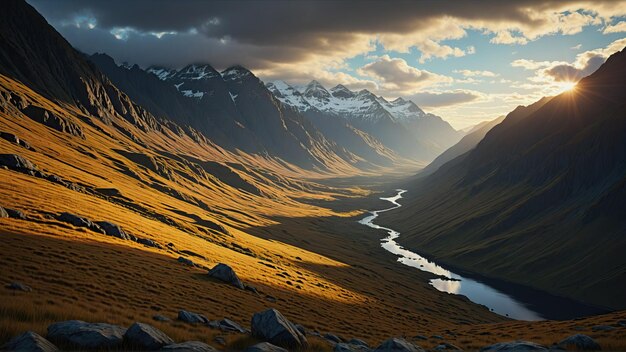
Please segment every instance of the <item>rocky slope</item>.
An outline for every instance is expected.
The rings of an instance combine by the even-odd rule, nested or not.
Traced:
[[[445,164],[430,176],[411,185],[408,204],[392,216],[403,232],[400,243],[436,257],[447,263],[486,275],[520,283],[602,306],[624,308],[626,264],[621,253],[626,247],[626,223],[620,213],[625,206],[626,144],[626,116],[625,112],[626,52],[622,51],[611,56],[603,66],[590,76],[581,80],[575,90],[512,112],[488,133],[475,149]]]

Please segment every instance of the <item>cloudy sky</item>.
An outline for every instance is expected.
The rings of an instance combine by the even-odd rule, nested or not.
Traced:
[[[330,87],[340,83],[356,90],[365,88],[388,98],[405,97],[413,100],[425,110],[440,115],[458,129],[510,112],[516,105],[532,103],[543,96],[556,94],[571,87],[574,82],[598,68],[609,55],[626,47],[626,1],[450,1],[382,1],[378,2],[360,1],[263,1],[67,0],[63,1],[27,0],[76,48],[86,53],[105,52],[114,57],[118,63],[127,62],[142,66],[159,65],[181,67],[191,63],[209,63],[220,70],[237,63],[246,66],[265,81],[281,79],[296,86],[315,79]]]

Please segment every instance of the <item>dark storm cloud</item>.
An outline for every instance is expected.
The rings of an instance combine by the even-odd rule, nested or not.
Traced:
[[[552,6],[550,3],[525,0],[516,2],[496,0],[478,3],[472,2],[428,1],[417,2],[329,1],[210,1],[188,0],[177,1],[157,0],[111,1],[91,0],[84,1],[70,0],[62,1],[28,0],[39,11],[79,49],[85,51],[108,51],[115,57],[143,64],[160,62],[176,65],[197,61],[211,61],[221,66],[225,61],[242,63],[247,60],[254,63],[254,68],[261,68],[271,62],[296,62],[312,52],[323,53],[353,42],[358,35],[379,33],[398,34],[413,32],[428,27],[430,20],[450,16],[471,20],[486,20],[517,23],[533,26],[542,24],[542,19],[531,19],[524,9],[530,2],[536,10]],[[138,31],[128,41],[117,42],[113,36],[105,36],[112,28],[130,28]],[[73,26],[77,19],[92,17],[96,22],[96,30]],[[153,36],[139,35],[148,32],[171,32],[188,33],[159,40]],[[172,53],[173,48],[179,48],[186,44],[184,52]]]

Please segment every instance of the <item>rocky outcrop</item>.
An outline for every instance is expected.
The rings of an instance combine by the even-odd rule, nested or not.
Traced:
[[[276,346],[267,342],[262,342],[249,347],[244,350],[244,352],[287,352],[289,351],[281,347]]]
[[[17,171],[19,172],[33,174],[38,170],[37,166],[25,158],[20,155],[14,154],[0,154],[0,166],[4,166],[11,170]]]
[[[411,343],[401,338],[391,338],[386,340],[379,345],[374,351],[378,352],[391,351],[414,352],[421,352],[425,351],[421,347]]]
[[[192,260],[185,258],[181,256],[177,260],[178,262],[189,266],[194,266],[195,264]]]
[[[47,330],[47,338],[53,342],[58,344],[76,349],[111,349],[120,347],[123,343],[123,339],[126,329],[120,326],[103,323],[89,323],[77,320],[72,320],[54,323],[50,325]]]
[[[61,117],[51,111],[39,106],[30,105],[22,110],[24,114],[33,120],[58,131],[80,137],[84,137],[82,129],[79,125],[67,119]]]
[[[32,150],[32,148],[29,143],[28,143],[14,134],[6,132],[0,132],[0,138],[4,139],[10,142],[18,145],[26,149],[31,150]]]
[[[497,343],[489,346],[484,347],[479,351],[484,352],[496,352],[531,351],[543,351],[548,349],[543,346],[533,342],[525,341],[512,341],[510,342]]]
[[[77,227],[84,227],[89,229],[95,232],[102,233],[106,233],[101,227],[90,220],[84,217],[73,214],[67,212],[63,212],[57,216],[57,220],[67,223],[71,224]]]
[[[0,350],[5,351],[18,351],[41,352],[56,352],[60,350],[57,347],[43,337],[32,331],[28,331],[14,338],[7,343],[1,346]]]
[[[154,327],[147,324],[136,322],[128,328],[124,336],[124,340],[133,348],[137,348],[143,350],[155,350],[167,345],[173,344],[174,342],[169,336]]]
[[[106,235],[115,237],[126,240],[132,240],[132,237],[129,235],[117,225],[113,223],[106,221],[99,221],[95,223],[103,229]]]
[[[169,351],[190,352],[218,352],[218,350],[207,344],[202,342],[196,341],[188,341],[183,343],[171,344],[163,347],[160,351]]]
[[[340,343],[344,341],[342,339],[335,335],[330,333],[327,333],[322,336],[325,338],[325,339],[335,343]]]
[[[219,263],[208,272],[209,276],[222,281],[229,283],[238,288],[244,289],[244,286],[234,271],[231,267],[223,263]]]
[[[229,319],[225,318],[218,322],[218,327],[222,330],[226,331],[230,331],[242,333],[246,333],[249,331],[240,325],[233,321]]]
[[[8,212],[4,209],[5,208],[0,207],[0,218],[8,218],[9,216]]]
[[[26,219],[26,215],[21,211],[13,209],[5,208],[4,207],[4,211],[5,211],[9,218],[20,219],[22,220]]]
[[[142,238],[138,238],[136,242],[144,245],[150,247],[161,249],[162,247],[160,244],[155,241],[151,239]]]
[[[372,350],[368,347],[360,345],[355,345],[347,343],[336,343],[333,349],[333,352],[368,352]]]
[[[194,323],[207,324],[209,323],[209,319],[203,315],[183,310],[181,310],[178,314],[178,320],[189,323]]]
[[[255,313],[251,323],[252,335],[258,338],[276,345],[292,349],[302,349],[308,347],[308,342],[305,336],[300,333],[294,325],[288,320],[276,309],[269,309],[259,313]]]
[[[592,338],[586,335],[580,334],[575,334],[577,335],[570,336],[560,341],[557,346],[566,350],[583,350],[587,351],[592,350],[601,350],[601,346]]]

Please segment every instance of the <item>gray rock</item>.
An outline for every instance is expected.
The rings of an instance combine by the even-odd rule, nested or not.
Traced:
[[[126,240],[130,240],[132,238],[117,225],[110,222],[104,221],[99,221],[95,223],[104,230],[105,234],[111,236]]]
[[[355,338],[351,338],[347,343],[351,345],[355,345],[360,346],[369,347],[368,343],[360,339]]]
[[[153,320],[162,322],[166,322],[171,321],[171,319],[165,316],[161,315],[154,315],[153,318]]]
[[[308,342],[305,336],[298,331],[296,327],[279,312],[275,309],[269,309],[262,312],[255,313],[252,319],[251,325],[252,331],[252,335],[263,340],[279,346],[291,349],[302,349],[308,347]]]
[[[5,166],[9,169],[16,171],[25,173],[37,171],[38,170],[37,166],[25,158],[19,155],[15,154],[0,154],[0,166]]]
[[[347,343],[336,343],[333,349],[334,352],[367,352],[372,350],[369,347],[360,345],[356,345]]]
[[[160,244],[155,241],[151,239],[141,238],[137,239],[138,244],[139,243],[149,247],[157,248],[161,249],[162,247]]]
[[[131,346],[134,348],[139,348],[143,350],[155,350],[167,345],[173,344],[174,342],[171,338],[161,331],[154,327],[147,324],[136,322],[128,328],[124,336],[124,340]]]
[[[601,346],[592,338],[586,335],[581,334],[577,334],[568,337],[560,341],[557,345],[562,348],[568,350],[574,349],[577,350],[601,350]]]
[[[47,331],[47,338],[56,343],[79,349],[109,349],[121,346],[126,329],[120,326],[102,323],[89,323],[77,320],[71,320],[69,321],[59,322],[49,325]]]
[[[223,337],[219,336],[218,336],[214,338],[213,341],[218,344],[224,346],[227,344],[225,339]]]
[[[11,209],[5,208],[7,209],[4,209],[8,215],[8,217],[18,219],[22,219],[22,220],[26,219],[26,217],[24,213],[18,210]],[[0,217],[2,217],[1,215]]]
[[[86,218],[73,214],[67,212],[63,212],[57,216],[57,220],[67,223],[71,224],[77,227],[83,227],[88,228],[93,231],[100,233],[105,233],[105,231],[98,225]]]
[[[195,323],[208,324],[210,320],[203,315],[183,310],[181,310],[178,314],[178,320],[189,323]]]
[[[306,336],[307,334],[305,327],[300,324],[294,324],[294,325],[299,332]]]
[[[245,333],[249,331],[235,322],[229,319],[225,318],[218,323],[219,328],[226,331],[233,331],[243,333]]]
[[[342,339],[335,335],[330,333],[327,333],[322,336],[325,338],[325,339],[335,343],[340,343],[344,341]]]
[[[518,340],[520,341],[512,341],[508,342],[498,343],[481,348],[480,352],[509,351],[543,351],[548,349],[546,347],[533,342]]]
[[[205,343],[197,341],[188,341],[183,343],[171,344],[163,347],[160,351],[170,351],[191,352],[218,352],[218,350],[211,346]]]
[[[438,351],[442,350],[461,351],[463,350],[457,346],[454,345],[449,343],[443,343],[433,348]]]
[[[427,340],[429,339],[425,336],[421,335],[417,335],[412,338],[416,339],[423,340]]]
[[[615,329],[615,327],[611,326],[603,325],[600,325],[592,327],[592,331],[611,331]]]
[[[32,331],[28,331],[12,339],[7,343],[1,346],[0,350],[5,351],[21,351],[44,352],[54,352],[59,351],[57,347],[43,337]]]
[[[244,289],[251,292],[256,294],[258,295],[259,293],[257,289],[253,286],[246,284],[244,284]]]
[[[189,259],[185,258],[181,256],[176,260],[181,263],[189,266],[193,266],[195,265],[193,261]]]
[[[401,338],[393,338],[386,340],[374,350],[378,352],[389,351],[393,351],[414,352],[420,352],[424,351],[422,348],[407,341]]]
[[[27,292],[31,292],[32,290],[32,288],[19,282],[13,282],[11,283],[6,285],[5,287],[12,290],[17,290]]]
[[[223,263],[219,263],[208,272],[209,276],[217,279],[231,284],[241,289],[244,289],[244,286],[234,271],[231,267]]]
[[[9,214],[8,213],[4,208],[0,207],[0,218],[9,218]]]
[[[244,352],[287,352],[289,351],[281,347],[279,347],[267,342],[262,342],[249,347],[244,350]]]
[[[18,136],[11,133],[5,132],[0,132],[0,138],[2,138],[6,140],[19,145],[27,149],[31,149],[31,146],[25,141],[19,138]]]

